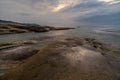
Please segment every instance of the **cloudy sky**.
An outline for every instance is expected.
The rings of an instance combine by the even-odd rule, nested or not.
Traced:
[[[29,23],[35,23],[43,25],[47,25],[62,26],[75,26],[87,24],[90,25],[120,25],[120,0],[0,0],[0,19],[6,20],[10,20],[15,21]]]

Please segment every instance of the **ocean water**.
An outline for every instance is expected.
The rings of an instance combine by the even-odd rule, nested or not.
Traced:
[[[83,26],[78,29],[74,30],[70,32],[69,30],[67,34],[68,35],[69,35],[73,37],[87,37],[94,38],[102,42],[110,44],[120,45],[120,26],[110,26],[104,25],[106,26]]]
[[[81,26],[78,28],[69,30],[65,30],[53,31],[41,33],[36,33],[32,32],[28,33],[14,34],[0,35],[0,43],[12,42],[13,41],[23,40],[35,38],[48,37],[70,37],[74,38],[79,37],[83,37],[94,38],[102,42],[110,44],[119,45],[120,45],[120,27],[119,25],[115,26],[113,25],[111,26],[106,25],[102,26]]]

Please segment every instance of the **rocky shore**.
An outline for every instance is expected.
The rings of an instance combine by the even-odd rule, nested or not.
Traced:
[[[120,78],[120,69],[119,71],[120,63],[120,58],[119,60],[120,54],[120,47],[111,46],[100,42],[98,40],[90,38],[59,38],[45,37],[47,38],[37,39],[32,39],[24,41],[20,41],[3,44],[0,45],[0,70],[4,70],[2,72],[6,73],[5,74],[1,74],[0,80],[119,80]]]
[[[26,25],[14,23],[0,23],[0,35],[7,34],[11,34],[20,33],[33,32],[46,32],[56,30],[65,30],[74,29],[74,28],[60,27],[44,26],[36,25]]]

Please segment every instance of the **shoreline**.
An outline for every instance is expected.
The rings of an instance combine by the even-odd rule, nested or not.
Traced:
[[[46,32],[58,30],[65,30],[74,29],[76,28],[66,27],[60,27],[46,26],[34,25],[30,26],[21,24],[9,23],[0,23],[0,35],[11,34],[25,33],[32,32],[40,33],[41,32]]]

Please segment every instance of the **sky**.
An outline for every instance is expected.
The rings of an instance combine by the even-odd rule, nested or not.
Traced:
[[[0,0],[0,19],[4,20],[8,20],[13,21],[27,23],[34,23],[42,25],[62,26],[71,26],[88,25],[120,25],[120,0]]]

